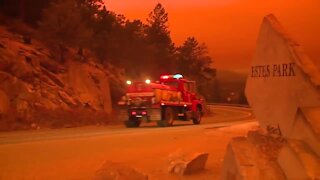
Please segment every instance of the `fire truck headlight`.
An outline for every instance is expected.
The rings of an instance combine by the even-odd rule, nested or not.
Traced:
[[[148,84],[152,83],[151,82],[150,78],[149,80],[148,78],[145,82]]]
[[[133,83],[129,80],[127,80],[126,83],[127,85],[131,85]]]

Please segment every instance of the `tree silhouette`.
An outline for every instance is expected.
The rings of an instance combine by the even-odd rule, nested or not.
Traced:
[[[54,3],[52,3],[50,7],[44,10],[42,19],[39,24],[39,29],[45,41],[51,44],[59,46],[60,52],[60,60],[63,61],[63,53],[68,46],[71,47],[81,48],[86,46],[91,36],[91,31],[85,24],[85,23],[81,17],[80,9],[74,0],[69,0],[63,1],[61,0]]]
[[[174,69],[173,62],[175,50],[174,44],[172,42],[168,25],[168,14],[163,6],[159,2],[153,10],[149,15],[145,29],[146,36],[146,40],[153,50],[154,54],[152,59],[150,59],[152,66],[152,72],[154,77],[158,77],[161,73],[171,73]]]
[[[188,37],[181,47],[178,48],[177,53],[177,58],[176,65],[178,70],[186,76],[192,79],[197,81],[198,89],[201,94],[205,96],[211,94],[211,90],[214,83],[215,71],[216,70],[211,67],[212,61],[211,57],[208,54],[207,48],[205,44],[201,44],[193,37]]]
[[[97,17],[97,16],[102,9],[103,8],[105,8],[104,1],[102,0],[75,0],[79,8],[82,18],[88,26],[93,28],[95,21],[95,20]]]
[[[208,54],[207,48],[205,44],[199,44],[199,42],[193,37],[188,37],[187,39],[182,46],[178,48],[177,58],[177,64],[179,71],[190,76],[200,76],[200,78],[210,79],[215,76],[214,71],[215,70],[211,68],[212,60],[210,56]]]
[[[168,21],[168,14],[164,8],[159,2],[155,7],[152,12],[150,12],[148,17],[147,20],[147,26],[146,30],[147,38],[150,42],[154,43],[167,45],[171,43],[170,30],[169,32]]]
[[[41,17],[41,15],[43,8],[45,8],[49,6],[49,4],[54,0],[45,0],[47,1],[39,0],[0,0],[0,12],[7,16],[20,19],[24,22],[35,27],[36,27],[38,21]]]
[[[39,27],[33,26],[39,30],[41,37],[50,45],[56,47],[54,50],[59,50],[61,60],[64,61],[64,53],[67,47],[78,48],[87,48],[95,53],[99,58],[101,63],[110,63],[121,68],[124,68],[128,77],[135,79],[140,79],[149,78],[158,79],[161,74],[171,74],[179,72],[190,79],[197,81],[198,90],[204,95],[212,94],[215,74],[215,70],[212,66],[212,59],[209,57],[206,45],[200,43],[193,37],[188,37],[181,47],[176,47],[171,38],[169,27],[169,15],[165,8],[159,3],[151,10],[145,24],[140,20],[127,20],[124,15],[117,14],[107,9],[103,0],[4,0],[0,0],[0,10],[3,14],[14,18],[18,18],[22,19],[29,24],[34,24],[38,22]]]

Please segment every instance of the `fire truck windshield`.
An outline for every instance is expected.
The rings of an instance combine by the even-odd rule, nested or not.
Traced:
[[[163,82],[164,85],[166,85],[176,88],[178,88],[179,85],[178,82]]]

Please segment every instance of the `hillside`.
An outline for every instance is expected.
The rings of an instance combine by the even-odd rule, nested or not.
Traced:
[[[5,26],[0,26],[0,126],[0,130],[8,130],[50,127],[54,128],[76,126],[85,124],[102,123],[108,123],[107,120],[112,111],[112,106],[110,90],[110,81],[116,81],[122,77],[121,72],[111,66],[102,66],[91,53],[86,51],[81,56],[72,49],[68,49],[66,55],[66,62],[60,64],[57,59],[57,55],[53,52],[45,45],[34,39],[30,41],[20,34],[10,32]]]
[[[218,69],[217,72],[217,78],[222,81],[228,82],[239,83],[245,83],[246,80],[248,75],[248,72],[243,70],[230,70]]]
[[[244,93],[245,86],[248,73],[245,71],[235,71],[218,69],[217,71],[216,82],[215,95],[216,99],[216,103],[222,103],[241,104],[246,104],[247,102]]]

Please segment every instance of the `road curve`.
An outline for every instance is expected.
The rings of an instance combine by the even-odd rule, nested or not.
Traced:
[[[137,128],[130,129],[126,128],[122,125],[104,126],[92,126],[75,128],[63,129],[54,129],[56,130],[47,129],[31,131],[0,132],[0,145],[7,144],[11,144],[31,142],[38,141],[59,140],[64,139],[83,138],[87,138],[99,136],[107,136],[128,135],[132,134],[159,133],[172,132],[176,131],[179,132],[188,130],[193,129],[198,129],[215,128],[229,126],[236,124],[253,121],[253,117],[251,109],[242,107],[224,106],[214,105],[208,105],[208,109],[209,109],[211,113],[203,118],[201,125],[192,125],[192,122],[176,121],[173,127],[169,127],[165,128],[156,126],[156,123],[142,123],[141,127]]]

